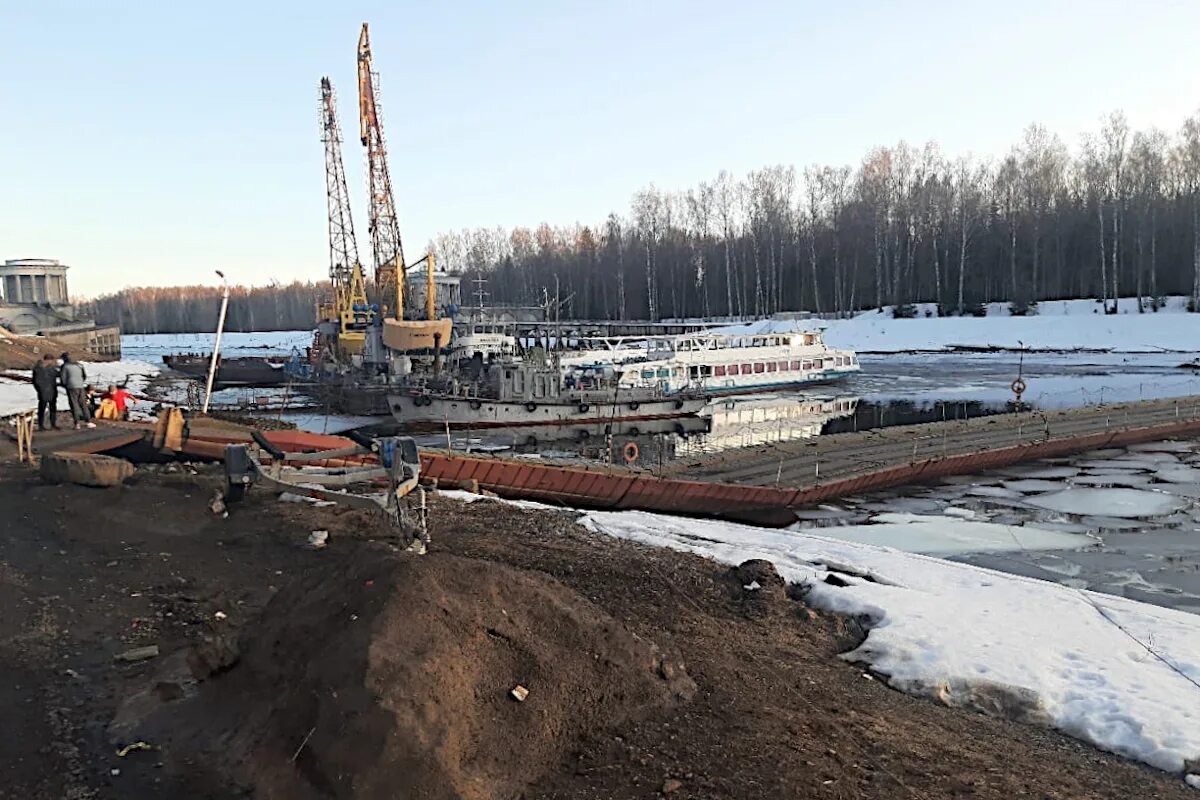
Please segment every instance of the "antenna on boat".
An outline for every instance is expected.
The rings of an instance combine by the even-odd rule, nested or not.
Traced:
[[[476,285],[475,295],[478,301],[478,309],[482,312],[484,308],[484,299],[488,294],[483,288],[486,284],[486,279],[481,275],[473,280]]]

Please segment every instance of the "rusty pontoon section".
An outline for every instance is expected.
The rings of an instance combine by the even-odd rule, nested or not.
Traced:
[[[774,487],[669,478],[615,471],[514,462],[505,459],[422,453],[423,473],[459,484],[475,483],[501,496],[574,506],[610,509],[633,509],[749,521],[767,525],[786,525],[796,520],[789,510],[844,496],[964,474],[971,474],[1027,461],[1077,453],[1105,447],[1200,435],[1200,419],[1165,424],[1112,430],[897,465],[806,487]]]

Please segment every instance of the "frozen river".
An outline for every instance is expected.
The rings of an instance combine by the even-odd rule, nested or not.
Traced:
[[[799,513],[798,529],[818,529],[819,534],[842,540],[885,545],[910,552],[941,556],[1024,576],[1121,596],[1200,614],[1200,442],[1163,442],[1090,452],[1074,457],[1016,466],[981,475],[952,477],[935,486],[913,487],[847,498]]]
[[[1020,373],[1027,385],[1023,400],[1036,408],[1066,408],[1118,402],[1200,395],[1200,370],[1180,368],[1180,364],[1195,361],[1197,353],[1146,354],[1142,353],[1027,353],[1022,360],[1016,353],[893,354],[860,356],[863,371],[842,386],[865,402],[883,403],[902,401],[925,405],[969,402],[999,405],[1013,399],[1011,385]]]

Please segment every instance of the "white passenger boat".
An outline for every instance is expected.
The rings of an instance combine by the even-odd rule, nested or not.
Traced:
[[[613,363],[621,363],[621,384],[630,387],[657,387],[666,392],[699,391],[709,395],[748,394],[827,383],[841,379],[861,370],[855,352],[828,348],[820,330],[797,328],[795,322],[766,321],[717,329],[646,342],[640,357],[633,360],[613,359]]]

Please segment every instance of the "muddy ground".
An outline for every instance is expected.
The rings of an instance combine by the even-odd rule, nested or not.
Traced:
[[[433,501],[432,554],[422,559],[394,555],[360,513],[282,503],[254,493],[225,520],[208,509],[215,473],[138,473],[128,486],[106,490],[44,485],[22,466],[0,466],[0,798],[300,797],[747,798],[819,797],[840,798],[1193,798],[1183,783],[1047,730],[954,710],[897,693],[836,656],[863,635],[851,621],[812,612],[777,586],[751,596],[741,589],[744,578],[706,560],[590,535],[564,515],[484,502]],[[196,698],[171,698],[115,735],[110,725],[129,697],[146,690],[174,657],[213,650]],[[113,655],[150,643],[160,647],[159,657],[127,665]],[[403,623],[406,607],[423,634],[435,626],[457,635],[421,638]],[[303,546],[313,528],[330,531],[330,545],[321,551]],[[531,694],[519,705],[506,691],[523,680]],[[148,736],[147,748],[116,755],[134,736]],[[395,651],[421,668],[414,670],[388,660]],[[353,634],[359,617],[372,621],[368,634]]]

